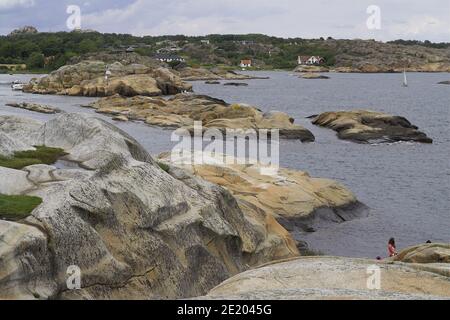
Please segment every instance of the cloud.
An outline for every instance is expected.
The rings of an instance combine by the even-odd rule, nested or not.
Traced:
[[[444,0],[411,1],[407,0],[338,0],[276,0],[225,0],[219,1],[207,0],[31,0],[0,0],[0,8],[10,8],[7,13],[0,11],[0,32],[5,33],[20,25],[35,25],[40,31],[49,31],[66,30],[66,5],[77,4],[82,8],[82,28],[93,29],[103,32],[128,33],[139,35],[158,35],[171,34],[204,35],[214,33],[262,33],[275,36],[313,38],[332,36],[336,38],[371,38],[379,40],[408,39],[439,41],[450,41],[450,1]],[[366,25],[366,21],[369,16],[366,11],[368,6],[375,3],[381,8],[382,28],[378,30],[369,30]],[[35,4],[35,7],[27,9],[23,6]]]
[[[35,4],[35,0],[0,0],[0,11],[6,11],[18,8],[29,8],[34,6]]]

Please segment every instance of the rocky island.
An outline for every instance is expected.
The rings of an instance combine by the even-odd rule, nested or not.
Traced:
[[[356,110],[352,111],[348,111],[326,112],[319,115],[311,116],[313,124],[332,129],[337,132],[338,138],[361,143],[389,142],[404,141],[410,141],[426,143],[431,143],[434,141],[424,133],[420,131],[405,118],[400,116],[395,116],[367,110]]]
[[[116,94],[120,94],[124,96],[133,96],[137,95],[150,96],[168,95],[192,90],[192,86],[184,82],[176,75],[168,69],[161,67],[154,68],[141,64],[133,64],[125,65],[120,62],[116,62],[109,64],[102,61],[93,61],[87,60],[71,65],[66,65],[42,78],[32,80],[29,84],[25,86],[23,91],[29,93],[98,97],[109,96]],[[111,74],[107,79],[104,75],[108,69]]]
[[[279,129],[280,137],[288,139],[298,139],[305,142],[315,141],[314,135],[304,127],[294,124],[294,120],[284,113],[280,112],[272,112],[264,113],[255,107],[243,104],[229,104],[222,100],[202,95],[180,94],[168,99],[156,97],[146,97],[142,96],[128,97],[117,95],[100,99],[87,106],[96,109],[97,112],[114,116],[122,116],[132,120],[139,120],[151,125],[173,128],[191,127],[195,121],[201,121],[204,128],[216,128],[221,130],[232,129]]]

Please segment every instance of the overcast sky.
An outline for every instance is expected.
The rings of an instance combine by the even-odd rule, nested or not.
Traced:
[[[0,34],[8,34],[12,29],[25,25],[34,25],[41,31],[68,31],[66,24],[69,15],[66,11],[68,5],[78,5],[82,11],[81,25],[82,29],[93,29],[103,32],[130,33],[137,35],[158,35],[173,34],[202,35],[215,33],[228,34],[260,33],[284,37],[314,38],[331,36],[335,38],[373,38],[379,40],[412,39],[450,42],[450,0],[317,0],[313,1],[297,0],[139,0],[0,0]],[[368,29],[366,22],[369,17],[366,9],[371,5],[377,5],[380,9],[381,29]]]

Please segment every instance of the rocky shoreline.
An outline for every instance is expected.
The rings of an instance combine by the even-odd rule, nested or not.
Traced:
[[[5,105],[10,107],[24,109],[30,111],[47,114],[54,114],[59,113],[62,111],[60,109],[47,105],[43,105],[32,103],[23,102],[21,103],[6,103]]]
[[[264,129],[278,129],[280,137],[288,139],[298,139],[304,142],[311,142],[315,139],[313,134],[304,127],[294,124],[294,120],[285,113],[275,111],[264,113],[256,107],[243,104],[229,104],[222,100],[203,95],[185,94],[180,94],[168,99],[153,97],[136,96],[129,98],[116,95],[100,99],[85,107],[95,108],[96,112],[126,119],[143,121],[148,124],[168,128],[184,128],[190,132],[195,121],[201,122],[204,129],[219,129],[225,133],[226,129],[244,130],[251,129],[255,130]]]
[[[39,79],[33,79],[29,84],[24,87],[23,91],[28,93],[43,94],[50,94],[97,97],[110,96],[116,94],[120,94],[124,96],[133,96],[137,95],[150,96],[170,95],[192,90],[192,86],[182,80],[168,69],[160,67],[151,67],[140,64],[133,64],[125,65],[119,62],[108,64],[102,61],[96,61],[86,60],[73,65],[67,65]],[[104,77],[107,69],[111,74],[108,78]]]

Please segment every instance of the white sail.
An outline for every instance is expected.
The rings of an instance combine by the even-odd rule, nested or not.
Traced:
[[[403,74],[404,74],[403,86],[405,87],[409,86],[408,85],[407,79],[406,72],[405,70]]]

